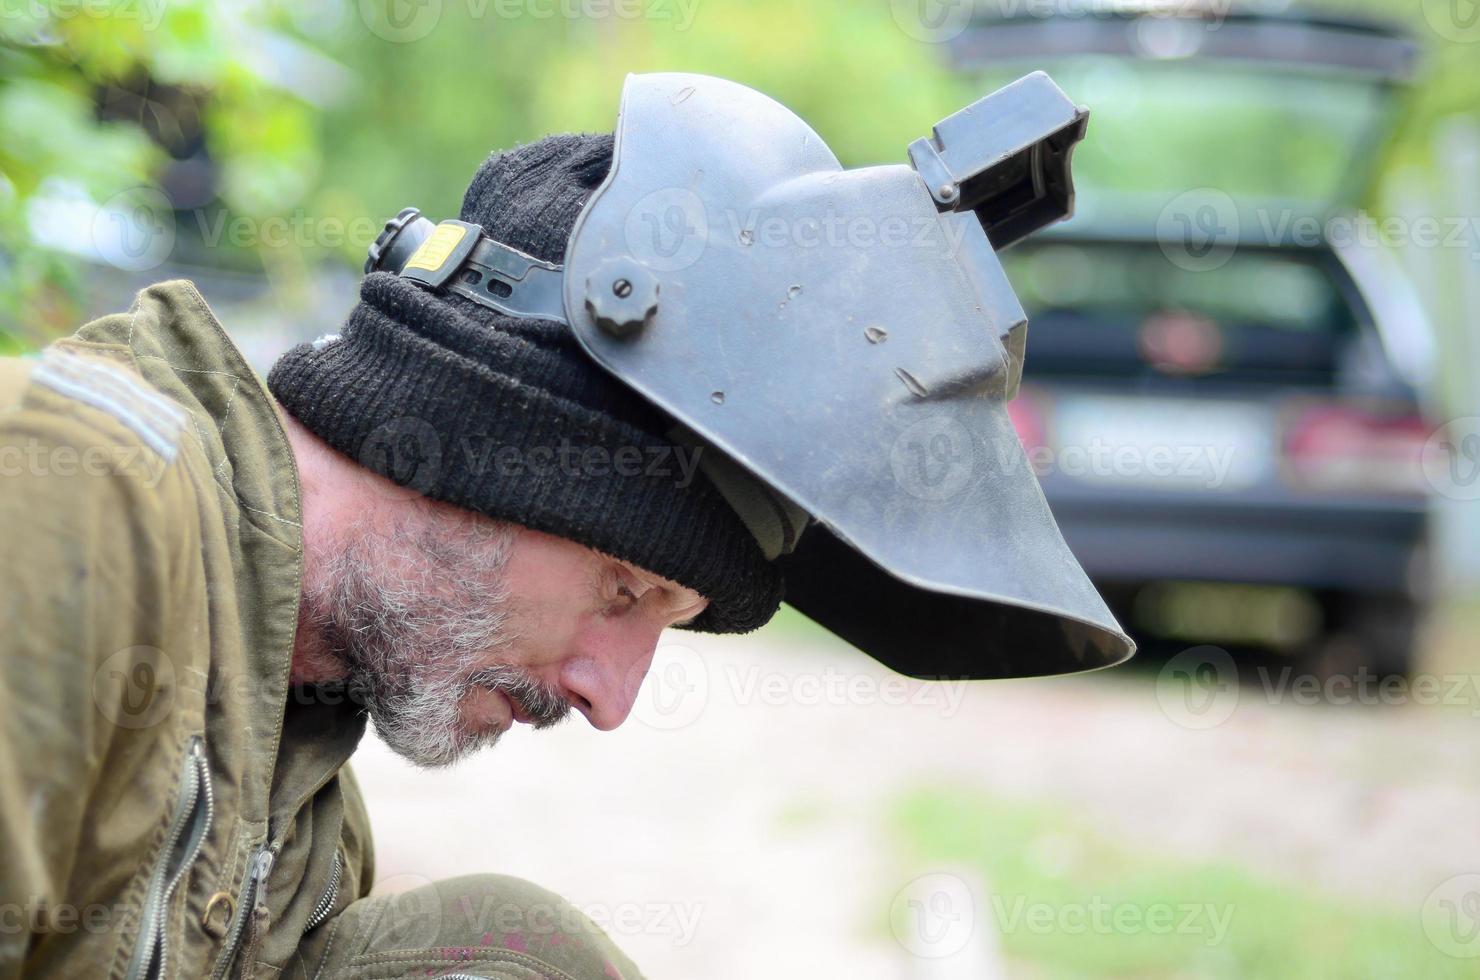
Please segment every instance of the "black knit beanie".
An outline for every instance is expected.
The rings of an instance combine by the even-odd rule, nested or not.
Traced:
[[[364,278],[359,299],[339,336],[295,347],[281,357],[269,374],[268,387],[286,410],[331,446],[390,479],[431,497],[595,548],[694,589],[710,601],[692,628],[714,632],[746,632],[772,617],[781,599],[781,578],[739,517],[695,464],[695,450],[673,442],[674,422],[591,361],[565,324],[502,315],[452,293],[432,293],[390,273],[374,272]],[[612,164],[611,135],[559,135],[492,156],[480,167],[465,195],[460,216],[497,240],[546,261],[561,262],[574,219]]]

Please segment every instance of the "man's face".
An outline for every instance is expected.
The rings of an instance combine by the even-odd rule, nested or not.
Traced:
[[[415,499],[367,513],[342,528],[339,547],[317,584],[304,593],[308,619],[334,654],[346,661],[351,686],[366,705],[380,737],[398,752],[422,766],[444,766],[495,740],[517,721],[540,729],[558,723],[575,707],[599,730],[613,730],[628,716],[663,629],[696,617],[707,603],[699,594],[630,564],[559,537],[490,520],[442,503]]]

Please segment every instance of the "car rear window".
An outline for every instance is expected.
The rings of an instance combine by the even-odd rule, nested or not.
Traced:
[[[1022,244],[1003,255],[1004,266],[1030,318],[1027,367],[1032,375],[1187,377],[1280,383],[1333,384],[1344,352],[1357,330],[1354,315],[1329,271],[1318,262],[1293,253],[1239,251],[1216,269],[1191,271],[1175,266],[1156,243],[1043,242]]]

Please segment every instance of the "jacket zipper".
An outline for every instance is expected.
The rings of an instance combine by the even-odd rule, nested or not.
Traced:
[[[248,943],[249,947],[255,946],[258,926],[255,920],[259,911],[265,912],[266,883],[274,862],[280,843],[260,846],[251,856],[247,875],[238,899],[235,918],[218,960],[218,964],[212,975],[213,980],[222,980],[228,973],[238,945],[251,922],[252,934]]]
[[[167,939],[165,924],[169,903],[174,891],[198,856],[213,819],[213,792],[202,737],[193,735],[187,748],[181,780],[181,789],[165,844],[146,891],[139,935],[126,975],[127,980],[144,980],[164,977],[167,963]]]
[[[343,871],[340,851],[336,850],[333,857],[329,881],[325,891],[315,906],[304,929],[305,934],[323,923],[330,915],[337,901]]]

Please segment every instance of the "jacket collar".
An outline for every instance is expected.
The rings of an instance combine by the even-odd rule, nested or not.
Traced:
[[[169,281],[140,291],[128,316],[100,319],[78,331],[79,340],[127,346],[147,382],[184,407],[211,469],[230,543],[236,553],[234,589],[247,665],[247,678],[261,707],[252,720],[252,769],[264,775],[275,771],[282,750],[296,752],[296,746],[282,746],[292,650],[298,621],[303,557],[300,486],[296,462],[273,397],[228,336],[196,288],[188,281]],[[348,759],[364,729],[364,721],[345,711],[332,745],[315,746],[313,767],[325,780]],[[263,821],[269,816],[268,778],[243,785],[242,815]]]

